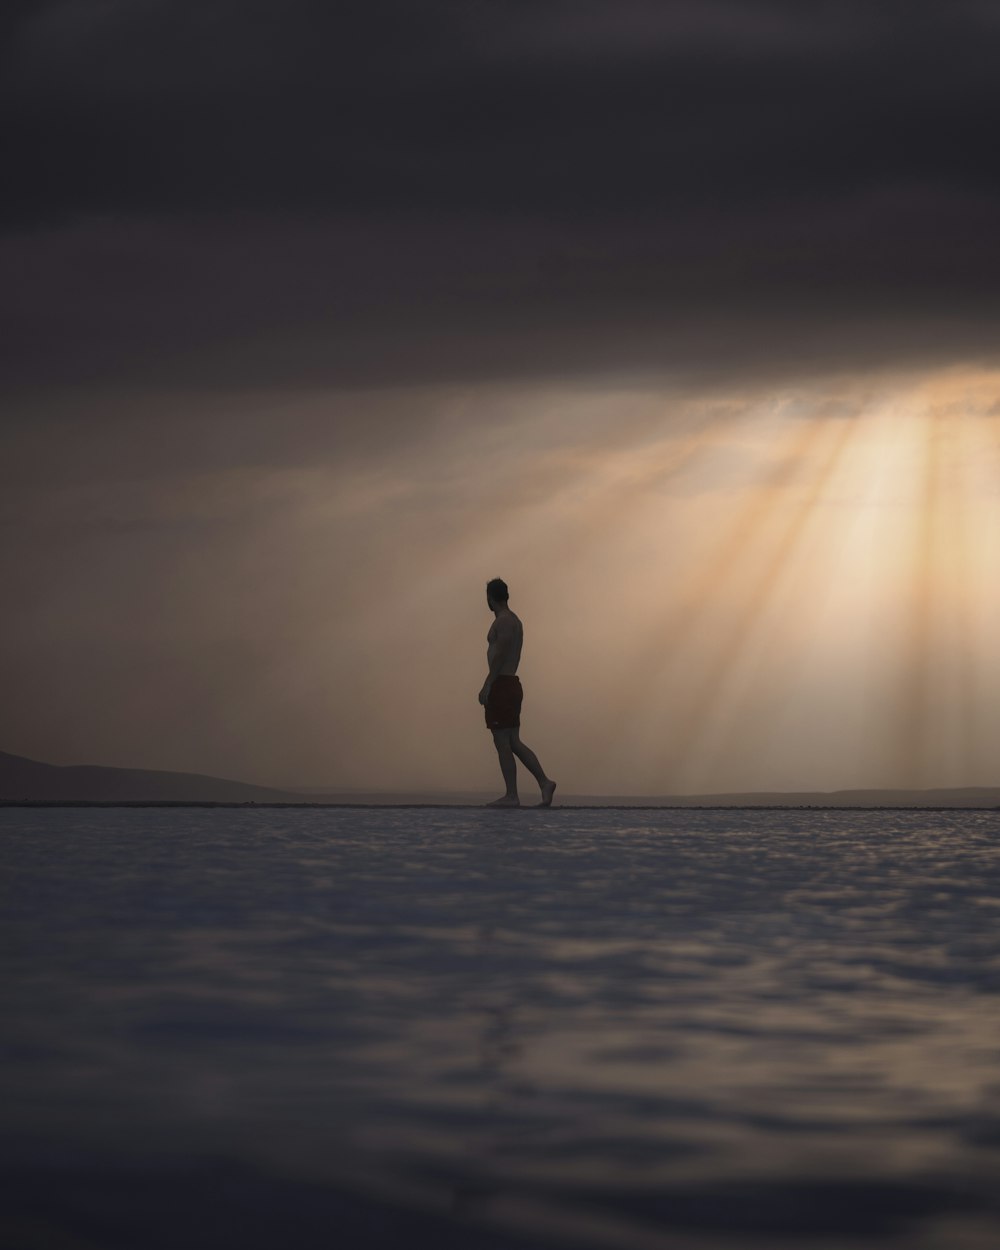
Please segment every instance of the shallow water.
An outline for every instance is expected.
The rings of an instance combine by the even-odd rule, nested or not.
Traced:
[[[1000,821],[998,813],[529,810],[2,809],[4,881],[2,969],[7,1002],[0,1027],[0,1145],[8,1190],[0,1207],[0,1241],[20,1247],[331,1246],[580,1247],[898,1247],[985,1250],[1000,1245]]]

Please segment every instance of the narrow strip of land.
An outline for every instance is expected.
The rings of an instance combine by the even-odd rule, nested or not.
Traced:
[[[9,808],[219,808],[365,810],[409,810],[480,811],[487,809],[483,803],[392,802],[265,802],[241,801],[126,800],[24,800],[0,799],[0,807]],[[912,811],[918,812],[969,811],[1000,812],[1000,805],[960,805],[900,803],[845,804],[829,803],[706,803],[680,802],[647,804],[635,803],[561,803],[551,808],[539,809],[536,805],[527,803],[518,808],[492,809],[517,813],[536,810],[557,811]]]

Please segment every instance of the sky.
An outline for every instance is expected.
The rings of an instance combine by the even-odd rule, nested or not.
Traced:
[[[0,576],[5,592],[0,749],[49,761],[202,771],[276,786],[477,790],[497,784],[496,758],[475,697],[485,675],[486,579],[503,575],[525,626],[523,736],[568,791],[615,794],[998,784],[1000,555],[1000,167],[992,156],[1000,110],[1000,6],[993,3],[577,0],[321,3],[317,0],[14,0],[0,14],[4,192],[0,200]]]

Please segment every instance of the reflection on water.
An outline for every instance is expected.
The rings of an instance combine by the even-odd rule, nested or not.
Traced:
[[[972,1250],[1000,1245],[1000,818],[992,813],[60,809],[0,811],[5,879],[0,1147],[10,1186],[0,1216],[4,1245],[65,1247],[279,1245],[523,1247],[550,1245],[637,1247],[868,1246]]]

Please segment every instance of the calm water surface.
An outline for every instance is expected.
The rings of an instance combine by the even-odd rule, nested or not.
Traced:
[[[3,875],[0,1143],[6,1190],[0,1209],[0,1241],[19,1248],[194,1247],[691,1247],[889,1247],[994,1250],[1000,1237],[1000,813],[170,809],[0,810]]]

